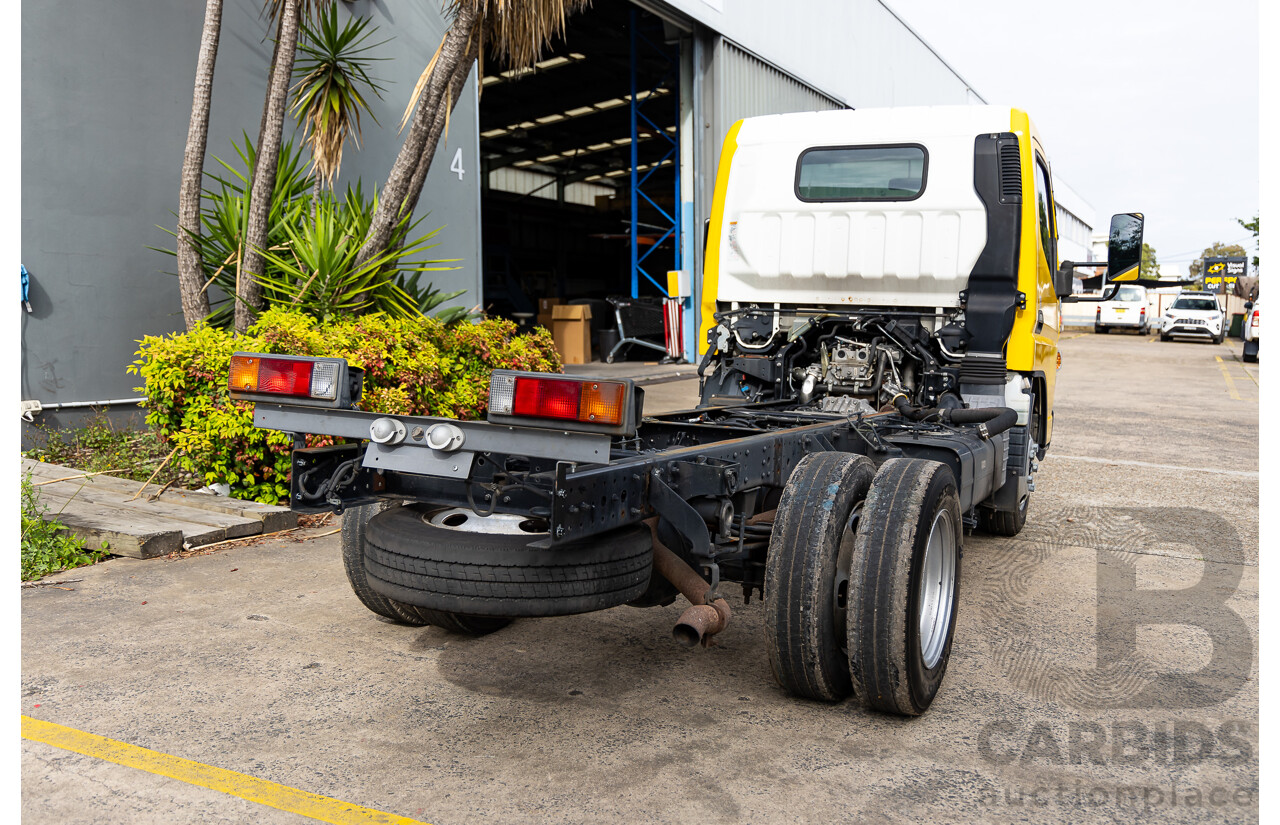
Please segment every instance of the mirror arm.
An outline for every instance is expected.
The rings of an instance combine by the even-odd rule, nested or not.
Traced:
[[[1095,302],[1105,302],[1113,300],[1120,287],[1119,283],[1114,283],[1109,286],[1109,291],[1105,296],[1094,297],[1073,295],[1060,297],[1059,302],[1064,303]],[[1106,266],[1106,262],[1095,261],[1091,262],[1083,262],[1061,261],[1059,270]]]

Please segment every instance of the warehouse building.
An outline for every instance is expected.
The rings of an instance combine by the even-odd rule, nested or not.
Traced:
[[[539,299],[583,300],[663,294],[671,271],[685,272],[684,352],[693,354],[703,237],[722,140],[734,121],[752,115],[831,108],[983,103],[977,92],[880,0],[807,0],[780,8],[770,0],[601,0],[571,19],[565,32],[531,71],[513,72],[487,62],[470,80],[435,157],[419,207],[424,227],[443,226],[434,256],[456,260],[455,269],[430,274],[441,290],[467,290],[459,301],[522,320],[536,317]],[[23,263],[32,274],[32,313],[24,318],[23,397],[51,406],[129,400],[138,381],[125,373],[139,337],[182,328],[173,260],[146,247],[173,245],[158,226],[173,226],[203,5],[144,0],[123,14],[105,4],[76,5],[59,0],[23,10]],[[388,89],[372,110],[381,128],[366,123],[363,147],[348,150],[339,183],[381,184],[400,145],[397,125],[414,83],[444,33],[445,21],[431,4],[355,0],[343,4],[344,13],[370,16],[379,27],[379,74]],[[234,158],[231,142],[257,130],[272,47],[259,0],[225,0],[206,170],[219,169],[214,157]],[[1087,203],[1070,208],[1089,234]]]

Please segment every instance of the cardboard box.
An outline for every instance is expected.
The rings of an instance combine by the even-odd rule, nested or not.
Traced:
[[[557,305],[552,306],[552,329],[554,344],[564,364],[578,364],[589,363],[592,359],[590,321],[592,317],[589,305]]]

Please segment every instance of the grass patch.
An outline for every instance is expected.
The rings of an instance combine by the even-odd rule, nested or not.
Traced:
[[[81,427],[64,429],[32,428],[32,436],[39,444],[24,454],[27,458],[70,467],[90,473],[108,472],[111,476],[145,482],[170,454],[174,446],[164,442],[156,432],[148,430],[117,429],[105,415],[100,415]],[[159,486],[171,483],[176,487],[188,488],[203,486],[195,474],[181,469],[176,460],[170,460],[151,481]]]
[[[21,481],[21,576],[23,581],[31,581],[52,573],[95,563],[109,555],[104,542],[101,550],[86,549],[84,540],[73,535],[55,518],[47,521],[43,516],[49,509],[39,501],[29,474],[24,474]]]

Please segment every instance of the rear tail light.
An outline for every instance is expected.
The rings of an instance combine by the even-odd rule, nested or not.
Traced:
[[[315,406],[350,407],[359,399],[362,371],[349,367],[344,359],[328,358],[313,358],[255,353],[237,353],[232,356],[229,371],[228,387],[231,397],[236,400],[275,401]]]
[[[1147,308],[1144,307],[1140,308],[1140,318],[1144,318],[1146,314],[1146,309]]]
[[[1096,309],[1096,314],[1099,318],[1100,317],[1102,313],[1101,306],[1099,305]]]
[[[491,375],[488,418],[491,422],[565,426],[571,429],[619,434],[634,434],[639,415],[637,401],[639,394],[632,381],[624,379],[590,379],[534,373],[521,373],[498,370]]]

